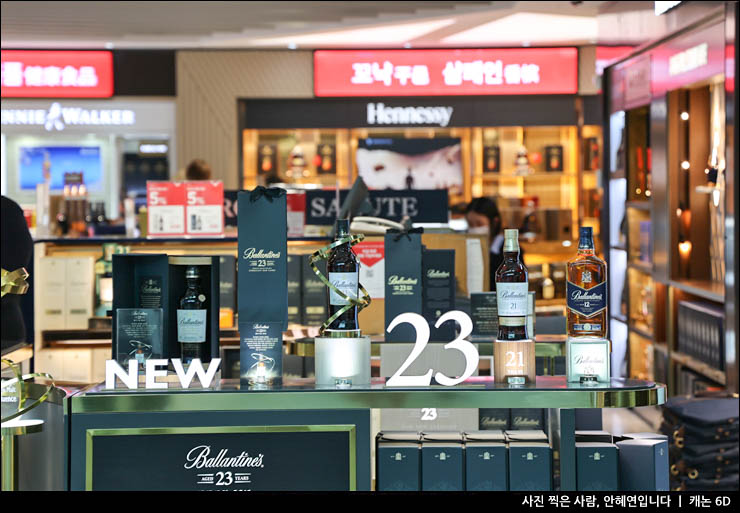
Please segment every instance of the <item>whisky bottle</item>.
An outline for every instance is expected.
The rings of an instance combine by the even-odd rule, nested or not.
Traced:
[[[204,362],[209,360],[209,344],[207,344],[207,332],[206,328],[207,310],[204,306],[206,298],[200,289],[200,274],[197,266],[187,266],[185,274],[187,288],[179,303],[179,307],[177,311],[177,339],[181,346],[181,355],[183,364],[190,364],[192,360],[197,358]]]
[[[499,322],[498,339],[504,341],[524,340],[528,338],[526,327],[528,284],[528,270],[520,260],[518,237],[518,229],[508,229],[504,231],[503,261],[495,273],[495,283]]]
[[[587,336],[591,337],[606,338],[607,330],[607,274],[606,263],[595,255],[592,227],[581,227],[577,257],[568,262],[566,291],[567,303],[567,334],[571,337]]]
[[[359,263],[348,242],[333,248],[327,260],[328,279],[330,283],[347,296],[356,299],[358,298],[359,284]],[[355,336],[359,328],[357,318],[358,314],[357,307],[352,306],[333,321],[326,330],[338,335]],[[351,302],[344,298],[331,289],[328,289],[328,310],[330,318]],[[335,233],[335,242],[350,235],[349,219],[337,219]]]
[[[107,316],[107,312],[112,309],[113,295],[113,278],[112,269],[113,271],[112,256],[116,249],[116,243],[103,243],[103,256],[95,262],[96,300],[95,317],[103,317]]]

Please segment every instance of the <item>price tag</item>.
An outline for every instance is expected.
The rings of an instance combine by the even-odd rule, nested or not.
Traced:
[[[384,241],[362,241],[353,247],[353,251],[361,263],[359,280],[368,292],[373,300],[385,298],[385,250]]]
[[[186,224],[185,236],[224,236],[224,198],[223,183],[219,181],[194,181],[184,183],[186,202],[185,206]]]
[[[183,183],[155,181],[147,181],[148,237],[164,237],[183,236],[185,232],[185,188]]]

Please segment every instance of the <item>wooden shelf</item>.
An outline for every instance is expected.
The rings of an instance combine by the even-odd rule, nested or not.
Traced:
[[[672,351],[670,354],[670,358],[674,361],[722,385],[726,385],[726,377],[725,372],[721,371],[710,366],[705,363],[683,353]]]
[[[645,274],[652,275],[653,270],[652,268],[652,264],[648,264],[641,261],[632,260],[628,262],[628,268],[636,270]]]
[[[493,173],[480,175],[484,181],[492,181],[512,179],[542,179],[565,178],[576,178],[577,175],[571,173],[557,172],[546,172],[544,173],[536,173],[525,175],[503,174]]]
[[[725,293],[724,284],[712,281],[692,280],[670,280],[669,285],[687,293],[706,299],[720,303],[724,303],[725,299]]]
[[[628,201],[624,204],[629,208],[632,208],[649,212],[651,208],[651,201]]]
[[[628,331],[637,335],[654,343],[654,339],[653,335],[641,329],[637,328],[632,325],[628,325]]]

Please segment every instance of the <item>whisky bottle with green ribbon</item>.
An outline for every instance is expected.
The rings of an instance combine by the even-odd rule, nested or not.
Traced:
[[[339,313],[337,317],[331,322],[326,331],[330,332],[334,336],[355,336],[354,333],[359,333],[358,316],[358,307],[356,303],[359,295],[359,272],[360,264],[351,248],[349,223],[349,219],[337,219],[336,224],[334,244],[346,238],[347,241],[332,248],[327,261],[328,279],[332,286],[328,291],[328,307],[330,319]],[[355,300],[354,305],[350,299]]]

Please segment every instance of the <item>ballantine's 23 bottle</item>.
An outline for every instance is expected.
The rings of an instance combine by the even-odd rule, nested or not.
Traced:
[[[333,249],[328,259],[327,266],[329,282],[346,295],[354,299],[358,299],[359,291],[359,263],[348,242]],[[353,332],[359,330],[358,319],[358,306],[352,306],[331,323],[327,330],[332,332]],[[334,291],[329,289],[329,313],[330,317],[350,303],[347,299],[342,297]],[[335,241],[350,236],[349,219],[337,219]],[[346,333],[346,336],[352,336],[352,333]]]
[[[498,340],[505,341],[524,340],[528,338],[526,327],[528,284],[528,271],[519,257],[518,229],[506,229],[504,233],[505,239],[503,249],[503,261],[495,273],[496,294],[499,322]]]
[[[572,337],[586,337],[606,338],[607,330],[607,272],[606,263],[595,255],[592,227],[581,227],[577,256],[567,263],[567,283],[566,287],[567,309],[567,336]]]
[[[185,274],[187,289],[180,300],[177,312],[177,335],[181,348],[182,360],[184,364],[190,364],[192,360],[197,358],[203,361],[207,358],[210,346],[207,342],[207,332],[206,328],[207,310],[204,306],[206,299],[200,288],[200,274],[197,266],[187,266]]]

